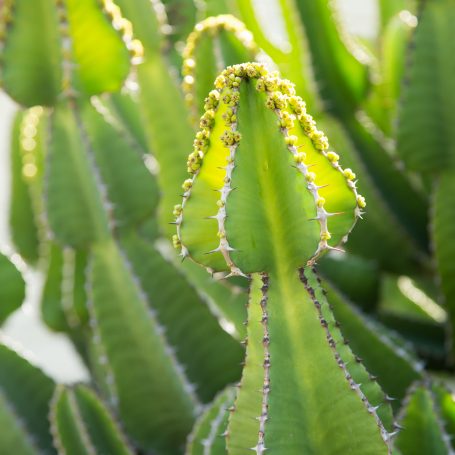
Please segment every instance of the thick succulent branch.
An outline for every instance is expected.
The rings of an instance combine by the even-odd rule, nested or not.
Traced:
[[[183,183],[183,202],[174,209],[177,228],[174,243],[184,257],[189,256],[213,271],[226,271],[231,275],[250,275],[252,279],[248,309],[246,361],[226,433],[228,454],[264,453],[311,454],[352,453],[367,454],[390,453],[390,433],[393,429],[393,418],[384,393],[347,346],[311,268],[297,270],[314,262],[324,251],[334,248],[345,239],[365,205],[365,199],[357,193],[353,170],[340,167],[338,155],[330,150],[327,139],[316,127],[302,100],[296,96],[292,84],[268,73],[262,65],[249,63],[227,68],[216,80],[216,90],[210,92],[187,166],[192,177]],[[331,394],[341,398],[335,404],[331,401]],[[288,431],[298,425],[302,432]],[[338,434],[336,440],[329,440],[334,431]]]

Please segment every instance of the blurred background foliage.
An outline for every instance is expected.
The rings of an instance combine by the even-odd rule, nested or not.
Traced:
[[[43,276],[43,287],[36,286],[41,318],[50,330],[64,334],[78,352],[91,383],[106,404],[84,386],[54,391],[53,381],[17,356],[2,333],[1,370],[16,373],[0,374],[0,415],[11,427],[11,439],[0,443],[4,451],[20,442],[20,453],[54,452],[48,428],[40,422],[53,393],[53,443],[68,448],[81,437],[64,431],[81,412],[107,437],[95,443],[95,454],[105,443],[116,448],[107,453],[129,453],[132,449],[122,430],[143,450],[178,454],[203,406],[227,385],[240,379],[247,281],[240,277],[217,281],[190,261],[181,262],[170,246],[173,206],[181,200],[179,189],[186,176],[185,161],[192,147],[196,123],[217,74],[227,65],[258,59],[296,84],[296,88],[346,167],[356,170],[359,188],[369,204],[363,219],[351,234],[344,253],[331,252],[317,263],[335,313],[352,348],[388,395],[398,399],[393,408],[397,411],[412,382],[424,379],[425,385],[413,386],[399,417],[419,434],[419,413],[436,412],[423,429],[440,431],[440,419],[448,424],[439,436],[443,443],[420,452],[404,431],[396,444],[401,453],[448,453],[446,432],[453,435],[453,400],[443,387],[427,385],[435,377],[450,387],[454,361],[455,281],[454,128],[455,113],[454,0],[377,0],[378,32],[361,38],[348,34],[333,5],[328,0],[163,0],[98,0],[3,0],[0,4],[0,82],[3,90],[19,107],[11,127],[9,153],[10,198],[8,216],[11,244],[0,258],[0,324],[23,304],[26,289],[23,277]],[[24,394],[20,397],[12,385],[26,376]],[[235,16],[222,21],[199,22],[218,14]],[[36,411],[28,413],[27,392]],[[121,430],[110,412],[122,418]],[[217,401],[230,400],[228,392]],[[2,402],[13,403],[13,412]]]

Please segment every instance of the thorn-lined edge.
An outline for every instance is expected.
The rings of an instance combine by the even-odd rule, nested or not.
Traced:
[[[89,268],[87,266],[85,284],[86,282],[86,293],[87,297],[86,302],[87,308],[89,315],[89,324],[92,342],[95,347],[96,360],[99,366],[102,370],[104,383],[105,383],[107,396],[104,397],[114,411],[118,412],[119,398],[114,373],[109,362],[105,346],[102,341],[100,330],[96,316],[93,301],[93,297],[88,275]]]
[[[305,103],[301,97],[295,95],[295,90],[294,85],[289,83],[291,88],[287,102],[289,109],[294,112],[294,116],[284,120],[291,123],[292,127],[295,119],[298,121],[304,133],[311,141],[314,148],[325,157],[332,167],[343,175],[349,189],[353,192],[356,202],[356,206],[354,210],[355,220],[347,233],[342,239],[342,243],[345,243],[358,218],[362,218],[363,213],[362,209],[366,208],[366,202],[364,197],[358,193],[356,186],[356,174],[349,168],[342,168],[339,162],[340,156],[333,151],[329,150],[330,146],[327,138],[322,131],[319,131],[313,117],[307,113]],[[327,241],[331,239],[331,235],[328,229],[328,217],[339,215],[336,213],[330,213],[325,210],[324,206],[325,202],[324,198],[319,198],[315,199],[317,210],[317,216],[315,220],[319,221],[321,228],[321,237],[318,249],[310,263],[310,266],[324,250],[338,248],[329,245]],[[316,185],[314,181],[317,179],[317,174],[309,173],[308,188],[316,198],[317,190],[323,188]],[[303,161],[307,158],[303,152],[303,155],[294,155],[297,162]],[[311,167],[307,164],[307,168]]]
[[[382,439],[386,445],[388,450],[388,455],[392,455],[392,438],[394,434],[387,431],[377,413],[377,407],[370,404],[367,398],[361,389],[361,384],[356,383],[349,372],[345,362],[344,362],[336,348],[336,342],[332,336],[327,323],[322,313],[321,304],[316,298],[314,289],[310,285],[304,271],[306,270],[302,267],[299,271],[300,280],[301,280],[317,311],[317,315],[324,330],[330,348],[338,365],[342,370],[351,390],[356,393],[364,405],[368,413],[373,416],[380,432]]]
[[[195,75],[196,66],[195,55],[196,48],[204,35],[211,35],[212,37],[218,34],[222,31],[232,33],[235,37],[252,55],[256,55],[260,50],[254,41],[252,33],[246,28],[245,24],[232,15],[226,14],[207,18],[196,24],[193,30],[188,36],[185,47],[182,53],[183,59],[182,73],[183,77],[182,88],[185,96],[185,100],[195,119],[197,119],[198,111],[198,107],[196,103],[196,93],[195,86],[197,81]]]
[[[432,408],[436,418],[436,421],[442,435],[442,438],[447,450],[447,455],[455,455],[455,451],[452,446],[452,439],[449,433],[446,428],[446,424],[443,417],[442,412],[440,408],[439,401],[431,385],[428,387],[431,400],[432,404]]]
[[[312,273],[317,280],[318,286],[313,288],[314,295],[321,307],[325,321],[335,343],[334,346],[347,367],[348,372],[352,375],[353,379],[357,382],[372,406],[377,410],[382,406],[387,406],[390,413],[390,417],[392,417],[392,409],[389,407],[392,400],[383,390],[381,386],[377,381],[377,377],[371,374],[363,363],[362,359],[353,352],[342,332],[341,325],[336,319],[331,306],[327,300],[325,290],[323,289],[321,280],[317,273],[316,269],[312,267]],[[393,429],[393,417],[389,425],[383,424],[389,432]],[[357,363],[357,373],[350,366]]]
[[[443,442],[447,450],[447,455],[454,455],[455,451],[452,447],[452,439],[445,428],[446,426],[439,407],[438,400],[432,388],[431,378],[427,377],[424,380],[415,382],[409,387],[406,395],[401,404],[401,407],[397,415],[397,421],[396,426],[397,430],[394,435],[394,443],[398,437],[401,430],[405,430],[406,428],[403,424],[406,417],[409,405],[418,389],[421,388],[429,394],[432,408],[436,423],[441,433]]]
[[[73,71],[76,67],[76,64],[73,60],[73,46],[70,32],[70,28],[67,9],[65,2],[65,0],[56,0],[56,4],[58,21],[58,29],[61,41],[61,54],[62,58],[61,67],[62,71],[61,80],[61,92],[60,97],[69,98],[75,98],[78,94],[74,88],[73,79]]]
[[[228,197],[232,189],[231,187],[232,175],[235,165],[235,154],[241,137],[237,130],[237,113],[239,96],[239,92],[238,88],[233,88],[231,98],[238,101],[233,103],[231,109],[226,112],[225,117],[225,124],[230,127],[230,131],[225,132],[221,139],[225,147],[229,149],[229,154],[225,168],[224,186],[219,190],[221,195],[219,200],[217,201],[218,211],[215,217],[218,224],[218,229],[219,245],[214,251],[220,251],[230,269],[230,274],[227,276],[237,276],[235,275],[245,276],[241,270],[235,265],[230,256],[230,252],[235,250],[231,247],[227,238],[225,223],[227,214],[226,211],[226,205]]]
[[[197,386],[190,381],[187,377],[185,367],[180,362],[176,354],[175,349],[169,342],[166,336],[166,328],[160,324],[157,313],[148,303],[147,297],[141,286],[139,278],[134,273],[134,269],[125,252],[119,248],[118,251],[123,264],[129,272],[130,277],[139,296],[139,300],[144,308],[151,324],[155,329],[154,333],[160,338],[163,349],[169,359],[174,371],[179,378],[183,389],[187,394],[193,405],[193,416],[199,415],[202,408],[196,393]],[[92,328],[97,326],[98,332],[98,337],[97,344],[103,347],[106,360],[111,376],[112,385],[116,387],[115,380],[115,372],[110,368],[109,361],[109,356],[103,344],[101,333],[97,319],[93,296],[93,287],[91,280],[87,280],[87,293],[90,304],[88,305],[91,318],[90,319]],[[90,263],[88,268],[89,270],[88,276],[91,276],[90,269],[93,265]],[[119,394],[116,394],[117,399],[116,408],[118,409]]]
[[[8,398],[0,385],[0,404],[2,405],[2,409],[6,410],[24,439],[27,443],[32,451],[34,451],[38,454],[44,450],[38,447],[37,444],[36,437],[30,433],[24,420],[19,414],[16,410],[13,404]],[[4,431],[4,428],[1,429]]]
[[[70,407],[74,418],[74,422],[83,443],[89,454],[90,455],[97,455],[97,450],[87,429],[84,421],[81,414],[76,398],[75,398],[73,390],[67,388],[67,392],[68,402]]]
[[[288,150],[293,154],[297,169],[304,175],[307,182],[307,188],[313,196],[317,211],[316,219],[320,225],[320,239],[317,250],[309,260],[308,264],[312,265],[323,251],[338,248],[327,244],[331,237],[328,227],[328,218],[338,214],[327,212],[324,208],[325,199],[318,194],[319,187],[315,184],[316,174],[309,171],[310,165],[305,162],[306,157],[305,153],[299,152],[297,144],[298,138],[294,136],[289,136],[288,131],[297,119],[306,135],[311,141],[314,147],[318,151],[331,163],[332,167],[342,173],[348,187],[354,194],[356,205],[354,210],[355,220],[342,241],[346,241],[358,218],[362,216],[362,209],[366,207],[365,198],[357,192],[354,173],[350,168],[343,169],[339,163],[339,155],[332,151],[328,151],[329,145],[327,137],[317,129],[314,119],[306,113],[306,106],[303,100],[295,94],[295,86],[290,81],[279,78],[277,73],[269,73],[262,63],[246,63],[227,67],[215,80],[216,90],[211,91],[205,101],[205,111],[200,120],[200,127],[193,144],[193,152],[188,156],[187,170],[193,177],[185,180],[182,186],[184,191],[182,203],[175,206],[173,211],[177,232],[172,238],[175,249],[181,248],[180,256],[184,259],[189,255],[189,249],[182,243],[181,228],[184,207],[191,194],[191,189],[203,163],[203,159],[210,142],[210,135],[223,90],[231,89],[223,98],[224,103],[235,108],[230,118],[225,119],[228,126],[237,125],[236,110],[240,98],[238,90],[243,79],[257,79],[256,90],[267,93],[266,107],[275,112],[279,119],[278,125],[284,137]],[[237,145],[241,138],[240,133],[231,129],[220,138],[226,147]],[[244,274],[229,258],[226,262],[231,272],[228,276]],[[234,165],[228,162],[226,170],[232,172]],[[226,235],[223,223],[218,235]],[[220,246],[208,253],[221,251]],[[295,115],[290,114],[285,109],[293,111]],[[220,224],[218,215],[211,218],[216,218]],[[226,201],[220,200],[220,205]]]
[[[218,393],[210,404],[206,405],[204,409],[204,413],[199,417],[187,439],[185,454],[189,455],[196,451],[199,453],[200,443],[203,447],[204,455],[207,450],[207,455],[211,455],[211,449],[216,441],[216,437],[226,437],[226,428],[221,427],[224,418],[227,414],[230,406],[233,402],[235,398],[235,388],[228,386],[228,388]],[[204,428],[203,427],[208,423],[207,419],[212,411],[218,408],[218,412],[210,421],[210,428],[208,428],[208,434],[203,432]]]
[[[133,26],[130,21],[123,17],[120,7],[112,0],[98,0],[104,14],[118,33],[129,52],[132,66],[142,63],[144,55],[144,51],[142,43],[134,37]]]
[[[270,374],[271,362],[270,351],[269,347],[270,343],[270,337],[268,325],[268,318],[267,303],[268,297],[269,279],[268,275],[264,273],[261,277],[263,284],[261,288],[262,296],[260,302],[262,313],[261,323],[263,327],[263,338],[262,342],[264,349],[264,361],[263,363],[264,375],[262,391],[261,408],[261,414],[258,418],[259,422],[258,441],[256,447],[252,448],[257,455],[262,455],[267,449],[265,445],[265,428],[269,417],[268,413],[269,403],[269,396],[271,388]]]
[[[61,294],[61,305],[66,322],[70,328],[76,328],[81,322],[74,308],[75,273],[76,263],[76,252],[73,248],[67,247],[63,247],[62,252],[63,259],[62,272],[62,277],[60,286]]]
[[[212,448],[215,441],[217,437],[222,437],[224,433],[220,433],[220,427],[226,414],[229,411],[225,407],[225,403],[231,401],[233,398],[233,393],[230,393],[226,398],[225,402],[221,405],[219,410],[216,416],[210,424],[210,430],[208,435],[206,439],[202,441],[203,449],[203,455],[212,455]]]

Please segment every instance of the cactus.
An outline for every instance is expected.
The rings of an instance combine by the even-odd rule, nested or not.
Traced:
[[[247,453],[250,448],[261,454],[267,449],[298,453],[325,453],[353,451],[360,453],[388,453],[392,420],[390,410],[384,403],[379,412],[385,424],[375,411],[385,396],[360,364],[352,363],[353,355],[346,345],[309,266],[326,250],[335,248],[344,240],[366,204],[364,198],[356,191],[354,171],[340,167],[338,155],[330,151],[327,139],[317,128],[291,83],[271,74],[262,65],[249,63],[229,67],[215,80],[216,89],[209,94],[194,145],[187,164],[191,178],[183,183],[183,202],[174,209],[177,227],[174,243],[184,257],[189,256],[212,271],[240,275],[251,274],[246,362],[227,432],[227,450],[233,454]],[[308,413],[303,403],[318,397],[320,407],[325,396],[314,392],[325,383],[335,395],[345,389],[346,402],[340,403],[337,412],[351,415],[342,425],[334,415]],[[322,422],[329,433],[332,424],[336,426],[339,437],[335,446],[323,443],[326,439],[315,430]],[[304,422],[301,436],[283,431],[281,422],[286,414],[289,421]],[[311,369],[317,363],[324,368],[325,381]],[[348,435],[351,431],[364,435],[351,444]],[[291,389],[299,390],[300,399],[292,405]],[[294,351],[285,359],[286,346],[293,346]],[[299,377],[307,377],[306,383],[296,382]]]
[[[452,0],[422,2],[379,0],[381,38],[361,48],[341,27],[329,0],[281,0],[275,5],[243,0],[228,1],[156,0],[35,0],[3,0],[0,5],[0,86],[25,109],[18,112],[12,131],[10,225],[15,252],[44,275],[40,316],[52,330],[64,333],[76,348],[90,372],[90,385],[58,386],[2,342],[0,356],[0,453],[242,454],[386,454],[452,453],[455,432],[454,401],[447,389],[452,371],[454,310],[453,265],[453,134],[449,125],[453,115]],[[24,300],[24,283],[13,264],[20,264],[14,253],[0,256],[0,323],[4,321]],[[264,30],[261,8],[271,7],[282,41]],[[170,246],[171,235],[178,254]]]

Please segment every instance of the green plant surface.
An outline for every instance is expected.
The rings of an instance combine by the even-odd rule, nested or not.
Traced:
[[[86,247],[92,242],[107,237],[109,229],[109,221],[106,213],[93,169],[93,161],[88,143],[87,134],[82,123],[80,110],[75,102],[69,101],[56,107],[50,119],[50,134],[46,166],[46,206],[48,219],[50,227],[58,240],[65,245],[79,247]]]
[[[13,99],[26,106],[43,105],[51,106],[57,104],[59,96],[62,92],[67,93],[81,92],[89,96],[108,91],[116,91],[120,89],[130,70],[130,59],[141,55],[142,49],[140,44],[132,35],[131,23],[123,19],[116,5],[109,1],[85,0],[80,1],[70,0],[54,2],[49,0],[40,0],[32,6],[27,0],[7,1],[2,9],[1,20],[3,27],[2,40],[4,44],[2,52],[2,84]]]
[[[0,327],[8,317],[11,314],[21,306],[25,297],[25,283],[21,274],[14,264],[4,255],[0,253]]]
[[[381,436],[381,424],[374,409],[367,409],[368,401],[354,380],[337,350],[341,348],[320,320],[326,320],[331,332],[334,327],[331,321],[327,321],[327,303],[315,304],[313,298],[300,281],[296,270],[295,276],[270,276],[269,289],[265,280],[255,274],[249,307],[249,327],[246,366],[229,424],[228,449],[231,454],[247,454],[249,448],[257,445],[260,454],[264,449],[292,454],[343,453],[388,453],[387,446]],[[267,334],[260,322],[267,317]],[[269,389],[267,411],[263,406]],[[301,429],[298,433],[291,430],[297,426]],[[270,361],[269,378],[265,376]],[[351,367],[356,368],[356,363],[353,357]],[[262,385],[263,395],[256,392]],[[331,393],[339,398],[334,403]],[[294,348],[291,353],[288,349],[291,344]],[[278,279],[282,286],[278,291]],[[362,384],[368,388],[368,380]],[[263,313],[265,304],[267,313]],[[382,405],[384,412],[388,408]]]
[[[161,190],[161,196],[159,216],[162,228],[165,233],[169,233],[173,231],[169,223],[173,220],[169,215],[170,211],[179,200],[179,192],[171,189],[177,187],[185,177],[185,171],[184,160],[191,147],[193,134],[183,97],[176,83],[168,74],[169,69],[166,63],[160,55],[155,55],[147,58],[138,70],[138,78],[142,87],[140,99],[140,103],[148,128],[150,147],[160,166],[160,172],[158,176],[158,180]],[[180,119],[176,124],[175,119]],[[170,124],[175,126],[169,128]]]
[[[450,445],[450,438],[446,433],[440,412],[436,403],[436,398],[430,389],[422,385],[418,384],[411,389],[399,417],[399,422],[402,428],[395,440],[395,445],[402,455],[410,455],[431,454],[439,455],[452,454],[453,451]]]
[[[432,388],[433,395],[435,399],[436,405],[436,409],[438,409],[439,413],[443,420],[445,430],[450,437],[450,442],[454,450],[454,443],[453,438],[455,434],[455,400],[453,394],[445,387],[441,385],[436,383]]]
[[[428,254],[428,233],[426,227],[428,223],[428,196],[423,190],[413,183],[412,179],[400,169],[398,157],[387,151],[381,138],[374,137],[374,126],[367,117],[362,122],[357,118],[347,118],[343,122],[362,161],[365,170],[383,201],[389,208],[416,246],[416,254]]]
[[[455,4],[449,0],[438,0],[424,3],[415,32],[409,66],[406,73],[408,82],[403,92],[398,120],[397,141],[397,151],[410,169],[416,170],[425,175],[444,170],[449,166],[453,167],[455,163],[455,131],[449,127],[453,122],[455,107],[455,61],[453,57],[453,44],[455,40],[455,31],[452,25],[455,17]],[[426,130],[426,134],[419,133]]]
[[[414,30],[417,24],[417,18],[407,10],[398,13],[389,20],[383,32],[380,43],[378,67],[378,76],[379,80],[374,83],[365,108],[386,135],[392,136],[394,131],[399,101],[402,87],[404,83],[404,78],[408,56],[407,50],[410,45]]]
[[[77,70],[74,75],[76,85],[74,89],[79,90],[88,95],[92,95],[107,92],[118,91],[121,87],[129,72],[130,66],[130,54],[127,46],[132,40],[132,26],[123,19],[113,2],[93,0],[66,0],[65,4],[69,29],[69,36],[71,40],[71,53],[77,64]],[[96,47],[92,43],[97,43]]]
[[[221,15],[214,17],[210,17],[196,24],[195,28],[189,36],[182,54],[183,58],[183,87],[186,101],[192,110],[197,126],[197,121],[204,112],[204,105],[207,94],[213,86],[213,82],[218,74],[227,66],[255,60],[259,50],[253,40],[252,35],[246,28],[244,24],[231,15]]]
[[[313,1],[297,0],[296,2],[298,13],[303,24],[311,53],[316,81],[319,85],[321,96],[329,112],[336,112],[338,116],[352,112],[357,108],[368,90],[370,84],[368,63],[369,58],[365,51],[341,30],[341,25],[338,19],[332,3],[328,0],[317,0]]]
[[[92,103],[103,113],[110,119],[120,128],[124,130],[125,134],[137,143],[139,148],[144,151],[148,151],[148,145],[144,122],[139,107],[137,90],[132,88],[130,89],[125,86],[121,92],[106,94],[92,99]]]
[[[0,434],[0,452],[7,454],[29,455],[46,454],[50,455],[56,453],[53,447],[47,419],[48,409],[54,388],[53,381],[46,376],[43,372],[23,358],[16,352],[5,345],[1,343],[0,348],[0,420],[2,424],[2,430]]]
[[[217,110],[209,109],[201,119],[201,132],[202,142],[188,158],[188,170],[196,176],[184,182],[184,202],[174,210],[184,257],[188,253],[198,262],[217,271],[226,270],[225,257],[228,271],[246,273],[273,267],[273,257],[268,254],[280,245],[292,266],[297,267],[328,246],[328,239],[334,245],[338,245],[354,223],[359,204],[363,205],[363,198],[357,195],[353,181],[355,176],[350,169],[343,170],[338,163],[339,156],[333,152],[326,152],[328,146],[326,137],[316,129],[313,119],[307,114],[299,98],[291,94],[289,102],[279,89],[288,90],[287,83],[270,76],[257,76],[260,82],[246,80],[239,89],[224,88],[211,92],[212,102],[218,101]],[[259,194],[269,205],[253,204],[251,198]],[[319,174],[311,173],[309,164],[319,168]],[[228,196],[232,213],[223,207]],[[234,170],[233,153],[239,168]],[[232,231],[226,241],[225,235],[231,226]],[[254,251],[254,255],[241,255],[246,251]],[[221,140],[211,141],[211,137],[218,138],[223,134]],[[269,96],[260,90],[267,90],[271,89]],[[279,202],[274,195],[282,193]],[[238,251],[230,249],[230,241]],[[283,187],[285,181],[294,183]],[[260,162],[266,162],[263,166],[256,166]],[[255,123],[248,122],[252,118],[256,119]],[[300,121],[293,121],[296,115]],[[260,230],[255,226],[264,226]],[[303,147],[305,152],[298,151]]]
[[[322,287],[327,290],[327,300],[331,303],[334,316],[339,323],[343,336],[349,341],[349,345],[353,352],[362,362],[383,389],[394,406],[398,406],[399,401],[405,397],[407,389],[413,382],[422,378],[423,366],[407,344],[396,334],[386,329],[385,327],[364,315],[357,309],[335,288],[330,286],[325,282]]]
[[[165,30],[168,26],[166,11],[163,4],[160,0],[148,1],[150,0],[138,0],[134,2],[126,0],[118,0],[114,3],[120,7],[121,13],[124,17],[131,21],[134,25],[134,35],[141,42],[144,47],[144,55],[145,61],[152,54],[159,53],[163,47],[166,41],[165,34]]]
[[[145,297],[115,243],[109,240],[93,246],[89,275],[89,298],[91,302],[90,309],[96,342],[102,345],[107,357],[101,361],[108,362],[113,377],[109,378],[114,386],[116,406],[128,432],[132,439],[148,450],[153,448],[164,454],[175,454],[183,443],[192,426],[199,405],[192,386],[188,381],[186,373],[178,362],[175,354],[168,343],[167,335],[159,323],[155,313],[148,305]]]
[[[192,0],[163,0],[162,3],[164,5],[170,28],[171,28],[172,32],[169,37],[173,44],[182,44],[191,31],[194,25],[201,6]]]
[[[49,328],[55,331],[68,332],[80,329],[88,323],[88,314],[86,306],[85,277],[87,265],[87,256],[86,252],[69,248],[62,248],[53,242],[48,246],[49,250],[47,257],[45,280],[41,297],[40,305],[42,318]]]
[[[450,171],[442,174],[436,184],[434,192],[433,204],[432,209],[433,213],[432,226],[432,235],[437,272],[441,281],[441,287],[444,297],[445,307],[449,313],[448,322],[450,327],[450,331],[453,331],[455,320],[455,284],[453,279],[455,271],[452,255],[455,250],[455,244],[452,238],[452,233],[455,220],[455,209],[451,197],[452,193],[455,189],[454,172]],[[454,347],[453,337],[451,340],[451,349],[453,354]]]
[[[41,107],[35,107],[25,111],[18,111],[12,129],[12,137],[10,150],[11,168],[11,190],[9,220],[12,240],[16,249],[23,259],[29,263],[36,264],[40,254],[40,245],[43,225],[40,217],[43,211],[42,194],[43,164],[45,148],[47,121],[47,115]]]
[[[330,151],[327,139],[307,113],[303,101],[295,95],[293,85],[267,72],[263,66],[251,63],[227,68],[215,81],[216,89],[209,94],[210,104],[200,121],[202,143],[188,158],[188,171],[192,177],[184,182],[183,202],[174,209],[177,228],[174,244],[182,254],[209,268],[235,275],[252,274],[248,315],[245,366],[228,428],[227,447],[230,454],[247,454],[252,448],[260,455],[266,450],[292,453],[388,453],[393,420],[390,407],[384,401],[384,393],[345,344],[327,303],[311,270],[297,270],[301,266],[312,263],[323,252],[339,244],[350,230],[365,204],[364,198],[357,193],[352,170],[341,168],[338,154]],[[336,430],[337,440],[328,438]],[[333,403],[332,394],[341,398]],[[303,431],[293,432],[296,425]]]
[[[37,105],[53,105],[56,101],[61,88],[62,70],[60,63],[62,55],[58,30],[58,13],[54,2],[49,0],[39,0],[33,3],[26,0],[10,0],[1,3],[0,22],[2,29],[0,41],[5,44],[0,54],[2,61],[0,77],[2,86],[13,99],[22,104],[29,107]]]
[[[134,453],[118,425],[108,410],[94,393],[88,387],[81,385],[70,388],[61,386],[57,387],[52,400],[50,414],[54,443],[60,453],[64,453],[68,455],[93,455],[97,454],[130,455]]]
[[[378,304],[380,284],[381,282],[377,263],[348,253],[335,252],[325,255],[318,263],[318,272],[334,286],[338,288],[350,300],[367,312],[373,312]]]
[[[218,394],[211,404],[199,418],[196,423],[191,434],[189,435],[185,455],[227,455],[225,433],[228,422],[229,410],[234,403],[235,392],[233,388],[227,388],[226,390]]]
[[[298,17],[297,7],[294,1],[282,0],[278,2],[279,11],[284,21],[285,35],[287,39],[282,43],[272,43],[270,39],[265,32],[258,17],[257,8],[252,0],[236,0],[232,5],[228,2],[229,6],[214,12],[209,10],[210,14],[217,14],[231,12],[230,9],[238,10],[241,18],[253,35],[256,42],[260,48],[264,50],[266,54],[272,58],[274,63],[279,67],[281,73],[295,83],[298,95],[303,97],[313,111],[319,108],[319,101],[314,89],[310,63],[311,59],[307,42],[302,34],[302,27]],[[217,5],[222,2],[208,1],[207,3]]]
[[[330,138],[335,151],[341,155],[346,166],[352,169],[357,169],[361,174],[362,178],[357,185],[368,202],[368,209],[363,216],[363,220],[352,233],[348,247],[354,253],[372,260],[378,261],[382,268],[395,271],[415,270],[417,264],[422,261],[422,252],[419,248],[414,237],[409,235],[409,230],[405,228],[401,221],[382,197],[377,178],[373,178],[365,164],[364,158],[357,148],[340,123],[332,119],[325,118],[319,122]],[[381,249],[376,248],[377,244],[381,244]],[[400,254],[395,254],[398,249]]]
[[[122,239],[121,244],[136,276],[160,324],[165,330],[168,342],[175,350],[177,358],[184,368],[189,379],[195,386],[197,394],[204,403],[211,400],[218,391],[228,384],[239,379],[244,352],[239,343],[224,331],[203,301],[194,287],[190,285],[183,274],[171,263],[152,245],[132,233]],[[172,283],[172,286],[163,287],[163,283]],[[198,330],[192,330],[197,324]]]
[[[182,262],[175,258],[174,262],[176,267],[180,268],[189,281],[195,286],[202,299],[206,301],[214,314],[222,321],[226,321],[230,326],[230,332],[236,339],[241,340],[246,335],[246,331],[244,323],[246,320],[246,314],[247,292],[245,288],[237,285],[227,280],[215,279],[204,270],[191,261],[186,261]]]
[[[178,82],[173,74],[173,69],[164,53],[167,41],[163,31],[168,25],[164,9],[160,1],[151,2],[147,0],[132,2],[121,0],[117,3],[122,8],[122,12],[134,25],[135,35],[142,41],[144,48],[144,61],[137,69],[137,79],[141,88],[138,100],[145,124],[149,146],[160,166],[158,178],[161,194],[159,216],[163,233],[171,233],[169,213],[171,209],[179,200],[178,193],[172,190],[185,178],[185,167],[178,165],[191,147],[193,132],[183,95],[180,90]]]
[[[99,112],[90,104],[88,103],[82,106],[81,118],[82,130],[86,133],[89,146],[93,153],[94,162],[100,178],[106,188],[106,198],[112,206],[112,215],[115,228],[126,228],[136,226],[154,214],[158,201],[158,188],[154,177],[145,164],[146,155],[147,151],[142,149],[135,139],[121,124],[111,119],[108,112]]]
[[[412,0],[379,0],[378,4],[379,8],[380,18],[380,24],[383,29],[387,27],[393,19],[399,12],[403,10],[407,10],[413,12],[416,1]]]
[[[380,312],[378,316],[379,321],[389,328],[397,332],[412,345],[415,351],[427,362],[427,366],[433,366],[437,368],[447,368],[447,352],[445,328],[443,324],[427,321],[423,321],[418,318],[413,318],[408,316],[396,315],[386,312]]]

